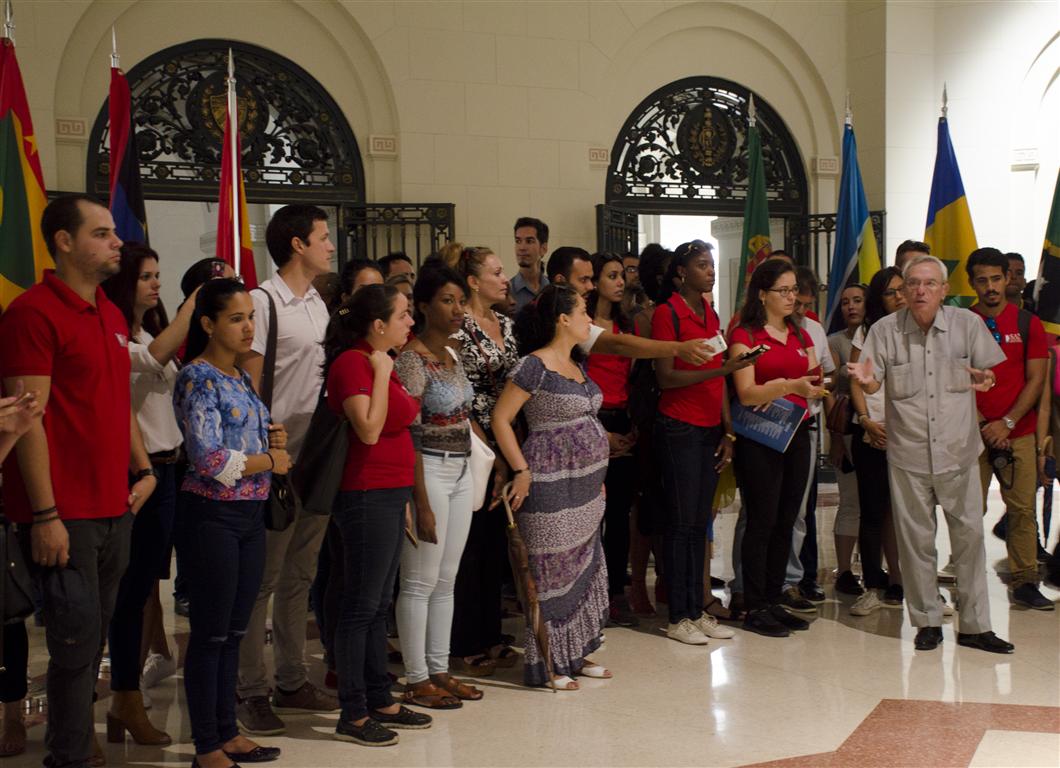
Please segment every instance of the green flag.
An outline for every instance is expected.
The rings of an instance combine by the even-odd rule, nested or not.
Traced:
[[[769,219],[765,180],[761,154],[761,142],[753,115],[753,101],[750,109],[752,115],[748,131],[748,176],[750,187],[745,203],[740,267],[736,306],[737,310],[742,306],[744,294],[751,275],[756,267],[763,261],[769,257],[772,251],[770,238]]]
[[[1035,304],[1038,315],[1045,326],[1047,333],[1060,335],[1060,171],[1058,177],[1046,230],[1037,279],[1035,283]]]

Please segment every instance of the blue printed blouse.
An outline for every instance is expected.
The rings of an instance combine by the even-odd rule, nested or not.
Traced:
[[[229,376],[204,360],[187,364],[179,373],[174,392],[174,404],[177,420],[182,430],[189,465],[181,489],[211,499],[226,501],[260,501],[268,498],[271,482],[271,472],[267,471],[243,477],[247,456],[267,452],[269,412],[253,390],[249,376],[244,371],[239,378]]]

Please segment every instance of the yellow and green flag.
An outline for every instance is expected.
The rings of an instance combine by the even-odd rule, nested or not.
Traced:
[[[1058,171],[1057,183],[1054,192],[1050,215],[1048,220],[1037,278],[1035,282],[1035,304],[1036,310],[1048,333],[1060,336],[1060,171]]]
[[[11,301],[41,278],[44,270],[54,265],[47,251],[39,226],[46,201],[42,170],[25,91],[12,40],[4,37],[0,42],[0,307],[7,307]]]
[[[766,186],[763,167],[760,136],[752,113],[751,120],[748,131],[748,169],[749,189],[745,204],[739,279],[738,280],[736,305],[737,311],[742,306],[745,289],[755,268],[772,254]]]
[[[939,117],[937,152],[931,189],[924,241],[930,246],[932,255],[938,258],[946,265],[949,272],[949,291],[946,301],[950,304],[967,307],[974,303],[975,294],[968,280],[965,267],[968,256],[978,248],[969,209],[954,150],[951,141],[946,117]]]

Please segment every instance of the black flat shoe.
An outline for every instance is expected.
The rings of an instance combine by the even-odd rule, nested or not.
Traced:
[[[974,648],[989,652],[1003,654],[1010,654],[1014,652],[1014,645],[997,637],[993,631],[988,632],[963,634],[965,633],[958,633],[957,638],[958,645]]]
[[[769,614],[780,624],[789,630],[800,631],[808,630],[809,626],[808,622],[789,613],[784,606],[778,605],[773,605],[769,610]]]
[[[259,763],[270,762],[278,759],[281,754],[281,749],[276,747],[258,746],[251,750],[246,752],[234,752],[225,750],[225,754],[231,759],[236,762],[251,763]]]
[[[743,623],[743,629],[768,637],[788,637],[791,633],[786,627],[775,619],[767,609],[751,611],[746,614]]]
[[[914,645],[916,650],[932,650],[936,649],[943,639],[941,627],[923,627],[918,630],[914,640]]]
[[[410,710],[401,705],[398,712],[393,714],[384,713],[377,710],[370,712],[369,717],[390,729],[425,729],[431,727],[433,719],[428,715]]]

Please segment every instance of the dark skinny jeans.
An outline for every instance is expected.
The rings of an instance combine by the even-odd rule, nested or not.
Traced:
[[[111,691],[139,691],[144,608],[157,580],[167,567],[176,505],[177,481],[176,464],[155,465],[158,486],[133,520],[129,563],[120,583],[116,603],[109,630],[109,645],[111,664]]]
[[[610,598],[623,597],[630,550],[630,516],[635,493],[638,470],[635,457],[630,455],[610,459],[604,482],[606,493],[602,538],[608,575]],[[626,410],[611,409],[600,409],[599,418],[607,432],[624,435],[631,433],[633,426]]]
[[[663,539],[663,546],[666,581],[669,592],[669,622],[675,624],[686,618],[695,620],[701,615],[704,604],[703,580],[707,535],[711,520],[713,499],[718,480],[715,452],[722,437],[722,427],[701,427],[659,414],[655,424],[654,444],[660,455],[667,507],[667,519]]]
[[[333,513],[340,530],[344,553],[344,580],[340,610],[334,640],[334,652],[339,685],[338,689],[342,720],[353,722],[368,716],[370,710],[380,710],[395,703],[390,693],[391,683],[387,668],[387,616],[391,604],[400,558],[405,520],[405,506],[411,499],[412,487],[340,492]]]
[[[780,453],[747,438],[737,440],[734,462],[738,483],[744,502],[746,525],[742,546],[742,563],[745,606],[747,610],[760,610],[779,603],[785,579],[787,562],[791,551],[793,527],[803,501],[809,476],[811,444],[808,422],[804,421],[794,436],[786,452]]]
[[[856,425],[852,437],[852,457],[858,481],[858,496],[860,511],[858,542],[862,566],[865,589],[885,589],[890,583],[882,567],[882,546],[883,528],[891,502],[886,450],[879,450],[864,442],[864,431]]]
[[[235,712],[239,651],[262,580],[265,561],[264,501],[216,501],[190,493],[181,492],[181,512],[185,518],[190,635],[184,666],[185,689],[196,754],[205,754],[219,749],[238,734]]]

